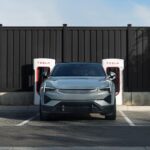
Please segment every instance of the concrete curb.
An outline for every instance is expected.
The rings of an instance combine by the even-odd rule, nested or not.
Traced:
[[[0,106],[0,112],[6,111],[11,112],[11,111],[13,112],[17,111],[16,112],[22,111],[20,112],[32,112],[30,111],[35,112],[37,112],[39,110],[39,106],[36,106],[33,105],[29,106]]]
[[[45,150],[149,150],[149,147],[122,147],[112,146],[108,147],[98,146],[94,147],[96,146],[83,146],[79,147],[81,146],[64,147],[62,146],[63,147],[58,146],[60,147],[56,147],[52,146],[53,147],[0,147],[0,150],[42,150],[40,149]]]
[[[0,92],[0,105],[5,105],[3,106],[7,105],[10,106],[8,105],[13,106],[19,106],[23,105],[21,106],[25,106],[29,105],[27,106],[33,105],[33,98],[34,100],[33,96],[34,98],[33,92]]]
[[[123,105],[121,106],[117,106],[117,110],[126,111],[139,111],[137,112],[141,111],[139,112],[144,111],[150,111],[150,106],[127,106]]]

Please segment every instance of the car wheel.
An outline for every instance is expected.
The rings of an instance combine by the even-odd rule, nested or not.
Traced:
[[[40,105],[40,119],[41,121],[45,121],[49,119],[49,115],[46,113],[42,112],[41,107]]]
[[[111,113],[110,114],[106,114],[105,117],[106,120],[116,120],[116,98],[115,101],[113,109]]]
[[[40,114],[40,120],[43,121],[47,121],[49,118],[48,114],[45,113],[41,111]]]

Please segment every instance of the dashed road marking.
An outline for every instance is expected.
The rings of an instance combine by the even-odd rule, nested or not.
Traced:
[[[119,110],[120,113],[126,121],[130,126],[136,126],[132,121],[132,120],[127,117],[127,116],[123,111]]]
[[[22,126],[26,124],[37,117],[38,115],[39,117],[39,114],[35,114],[37,115],[33,116],[30,118],[16,125],[17,126]]]

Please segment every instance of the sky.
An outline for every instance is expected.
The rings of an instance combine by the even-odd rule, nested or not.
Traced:
[[[132,26],[150,26],[150,0],[0,0],[0,23],[4,26],[62,26],[62,24],[66,24],[69,26],[127,26],[127,24],[132,24]]]

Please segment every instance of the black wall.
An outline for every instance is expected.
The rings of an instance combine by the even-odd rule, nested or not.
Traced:
[[[57,62],[69,62],[73,61],[92,62],[100,62],[104,58],[120,58],[125,60],[124,81],[124,91],[150,91],[150,69],[149,65],[150,61],[150,27],[132,27],[130,24],[126,27],[69,27],[65,25],[61,27],[6,27],[0,26],[0,91],[33,91],[33,58],[55,58]]]

